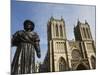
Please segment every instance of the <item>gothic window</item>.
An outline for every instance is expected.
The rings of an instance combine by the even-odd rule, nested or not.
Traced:
[[[92,38],[91,31],[89,27],[88,31],[90,35],[91,40]]]
[[[58,29],[58,25],[56,23],[56,36],[60,35],[59,34]]]
[[[76,49],[72,51],[72,59],[75,60],[79,60],[81,58],[81,54],[80,54],[79,50],[76,50]]]
[[[62,56],[59,61],[59,71],[65,71],[66,69],[66,62],[64,58]]]
[[[86,35],[85,28],[83,28],[84,36],[86,39]]]
[[[89,31],[87,27],[86,30],[88,38],[90,38]]]
[[[87,70],[88,69],[85,65],[81,64],[79,64],[76,69],[79,70]]]
[[[91,56],[91,60],[92,68],[95,69],[96,67],[96,60],[94,56]]]
[[[63,37],[63,30],[61,24],[60,27],[60,36]]]
[[[83,38],[85,38],[84,33],[84,29],[82,28],[81,27],[82,33]]]

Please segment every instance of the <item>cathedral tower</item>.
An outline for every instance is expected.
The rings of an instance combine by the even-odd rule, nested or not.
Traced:
[[[80,47],[82,51],[83,60],[84,59],[88,59],[89,64],[90,68],[91,69],[95,69],[95,49],[94,40],[93,40],[90,28],[90,26],[86,20],[85,23],[82,23],[78,20],[77,24],[74,28],[75,40],[80,42]]]
[[[74,29],[74,32],[76,41],[88,41],[86,40],[90,41],[94,40],[92,39],[92,35],[90,29],[90,27],[87,21],[84,22],[86,23],[81,23],[78,19],[77,25]]]
[[[49,57],[48,58],[49,62],[48,62],[50,66],[49,67],[49,68],[51,72],[56,71],[63,71],[68,70],[68,59],[67,55],[68,57],[67,52],[67,46],[65,28],[65,23],[63,18],[59,19],[54,19],[52,16],[48,22],[47,28],[48,32],[47,30],[48,40],[48,55]]]

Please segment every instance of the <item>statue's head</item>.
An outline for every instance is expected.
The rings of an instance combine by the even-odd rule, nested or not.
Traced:
[[[24,23],[24,28],[26,31],[30,31],[34,30],[35,25],[34,24],[31,20],[25,20]]]

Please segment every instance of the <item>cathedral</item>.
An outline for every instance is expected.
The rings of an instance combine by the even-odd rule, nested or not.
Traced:
[[[68,40],[67,38],[66,31],[65,22],[63,18],[59,19],[55,19],[54,17],[51,17],[49,21],[48,20],[47,29],[48,46],[48,50],[43,63],[40,67],[42,73],[43,72],[55,72],[66,71],[83,70],[95,69],[96,67],[96,51],[95,42],[92,37],[90,26],[86,20],[84,23],[83,23],[78,20],[77,23],[73,29],[74,29],[74,32],[75,40]]]

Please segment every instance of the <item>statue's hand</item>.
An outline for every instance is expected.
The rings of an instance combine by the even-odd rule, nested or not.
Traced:
[[[42,57],[41,56],[40,52],[38,52],[37,55],[38,58]]]

